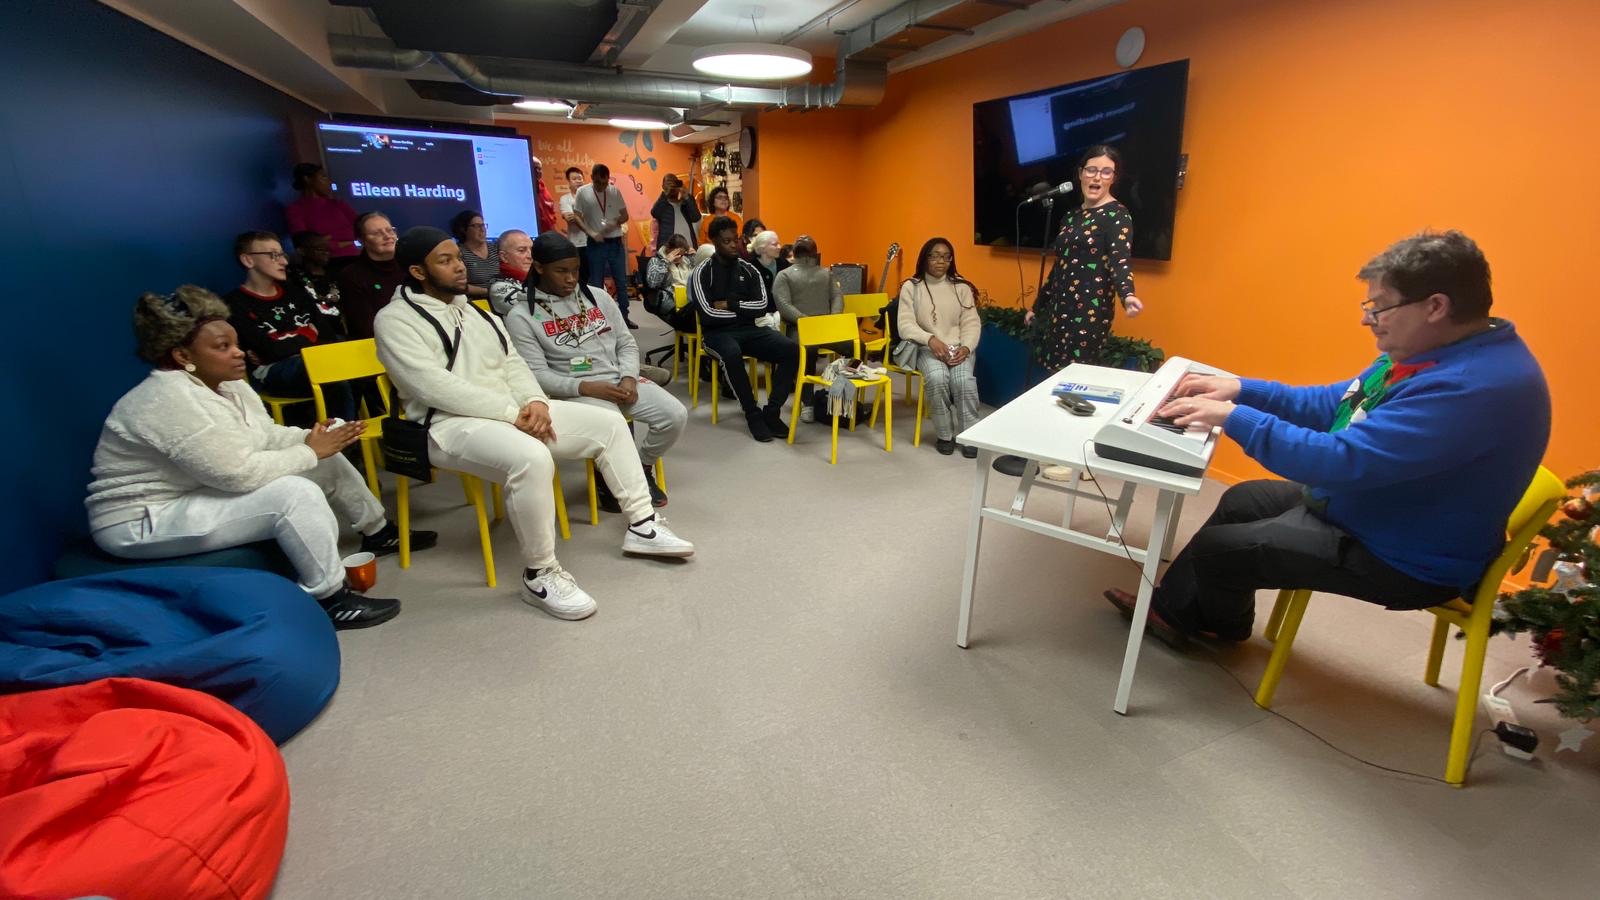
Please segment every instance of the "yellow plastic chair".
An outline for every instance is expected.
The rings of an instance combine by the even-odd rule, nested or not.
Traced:
[[[825,345],[848,343],[852,344],[854,358],[861,355],[858,320],[852,313],[803,317],[797,321],[798,342],[800,346],[800,364],[794,392],[794,404],[790,419],[787,443],[793,444],[800,416],[801,390],[805,384],[821,385],[825,390],[829,383],[820,376],[807,375],[807,352]],[[887,374],[872,379],[852,378],[851,382],[859,391],[871,387],[879,388],[873,403],[871,427],[875,427],[880,404],[885,406],[885,452],[892,452],[892,411],[893,387],[891,379]],[[837,464],[838,438],[838,416],[833,416],[830,464]],[[855,424],[855,410],[851,409],[851,431]]]
[[[905,377],[905,399],[909,404],[914,378],[917,385],[917,399],[913,445],[919,448],[925,407],[925,376],[921,371],[913,367],[906,367],[895,364],[892,358],[892,350],[898,338],[898,323],[887,317],[885,321],[886,349],[884,356],[884,365],[891,374],[899,374]]]
[[[483,481],[475,476],[457,471],[468,500],[474,506],[485,570],[486,585],[493,589],[497,584],[489,526],[490,521],[488,513]],[[399,565],[403,570],[410,567],[410,538],[409,479],[403,476],[396,476],[397,525],[400,536]],[[558,515],[563,518],[563,536],[567,536],[564,521],[564,510],[558,485],[556,492],[558,503]],[[497,491],[494,505],[496,521],[504,516]]]
[[[890,300],[886,293],[872,293],[870,294],[847,294],[843,296],[843,311],[856,316],[860,319],[874,319],[880,316]],[[867,354],[879,351],[887,351],[888,341],[886,329],[886,337],[863,343],[861,352]]]
[[[486,312],[493,312],[492,308],[487,299],[481,298],[470,299],[471,303]]]
[[[680,368],[680,349],[691,360],[697,360],[699,355],[699,342],[700,336],[698,326],[694,332],[675,330],[673,353],[673,381],[678,379]],[[674,290],[675,309],[683,309],[688,302],[686,285],[675,285]],[[697,406],[699,381],[697,372],[690,377],[689,388],[692,404]]]
[[[323,390],[324,385],[371,377],[377,377],[380,392],[386,404],[391,403],[392,389],[382,363],[377,358],[374,338],[305,347],[301,353],[313,395],[318,421],[326,420],[328,416]],[[359,441],[368,487],[375,496],[381,496],[378,476],[377,451],[382,434],[383,414],[365,418],[366,428]]]
[[[263,394],[258,394],[259,399],[268,407],[269,412],[276,424],[285,425],[284,414],[284,408],[304,403],[313,402],[311,397],[285,397]]]
[[[1507,523],[1508,539],[1502,551],[1488,568],[1470,603],[1460,598],[1424,611],[1436,616],[1424,682],[1436,687],[1450,625],[1454,625],[1465,634],[1466,640],[1444,781],[1461,787],[1466,774],[1493,610],[1503,580],[1516,564],[1566,495],[1564,483],[1551,471],[1541,466]],[[1266,637],[1276,643],[1254,699],[1258,706],[1268,709],[1283,673],[1311,594],[1308,590],[1281,590],[1266,628]]]
[[[692,409],[698,405],[698,390],[700,363],[702,358],[710,358],[711,386],[711,422],[714,426],[719,420],[720,376],[720,361],[704,350],[703,330],[697,317],[695,337],[695,349],[691,364],[690,382],[692,403]],[[753,392],[759,401],[762,388],[758,366],[760,361],[746,355],[743,359],[747,369],[747,377]],[[771,395],[773,366],[769,362],[765,370],[767,396]]]

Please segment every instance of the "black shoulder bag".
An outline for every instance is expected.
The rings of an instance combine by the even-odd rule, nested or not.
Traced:
[[[386,470],[399,476],[426,483],[433,482],[433,470],[429,457],[428,430],[436,410],[431,406],[422,422],[415,422],[401,418],[401,404],[391,397],[391,409],[383,428],[380,444]],[[458,324],[454,343],[447,337],[441,325],[412,300],[402,294],[402,299],[434,327],[447,353],[446,371],[452,369],[461,343],[462,329]]]

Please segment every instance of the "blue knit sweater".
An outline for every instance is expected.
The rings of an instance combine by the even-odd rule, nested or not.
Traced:
[[[1326,503],[1324,517],[1359,540],[1370,552],[1399,571],[1426,582],[1469,589],[1504,545],[1505,523],[1541,462],[1548,440],[1551,417],[1549,393],[1539,365],[1510,322],[1496,319],[1491,330],[1405,361],[1408,365],[1433,363],[1395,384],[1365,418],[1334,434],[1328,431],[1349,381],[1320,387],[1295,387],[1247,378],[1223,429],[1252,457],[1276,475],[1307,485],[1314,499]]]

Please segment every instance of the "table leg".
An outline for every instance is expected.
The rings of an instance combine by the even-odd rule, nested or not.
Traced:
[[[962,585],[962,591],[956,643],[960,647],[967,648],[977,573],[976,568],[983,520],[982,516],[993,455],[992,451],[980,450],[976,465]]]
[[[1125,543],[1125,528],[1127,519],[1130,513],[1136,489],[1136,485],[1132,482],[1124,482],[1122,490],[1113,511],[1112,520],[1107,539]]]
[[[1040,470],[1040,463],[1035,460],[1027,460],[1020,477],[1018,488],[1010,508],[1011,515],[1019,517],[1023,515],[1025,504],[1034,482]]]
[[[1152,597],[1154,584],[1164,549],[1177,493],[1161,489],[1158,493],[1155,516],[1137,595],[1137,599],[1113,708],[1116,713],[1125,715]]]
[[[1176,531],[1181,515],[1185,497],[1181,495],[1176,495],[1163,545],[1162,562],[1171,562],[1174,553]]]

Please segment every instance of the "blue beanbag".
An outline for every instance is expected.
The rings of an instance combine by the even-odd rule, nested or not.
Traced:
[[[181,556],[139,560],[113,556],[98,548],[89,537],[68,541],[55,565],[53,577],[60,579],[121,572],[129,569],[174,566],[247,568],[272,572],[294,580],[297,571],[274,540],[266,540],[219,550]]]
[[[340,655],[332,624],[316,602],[295,584],[277,575],[244,569],[187,567],[134,570],[46,583],[0,597],[0,694],[80,684],[112,677],[148,679],[213,694],[251,717],[275,741],[282,744],[309,723],[331,698],[339,679]]]

